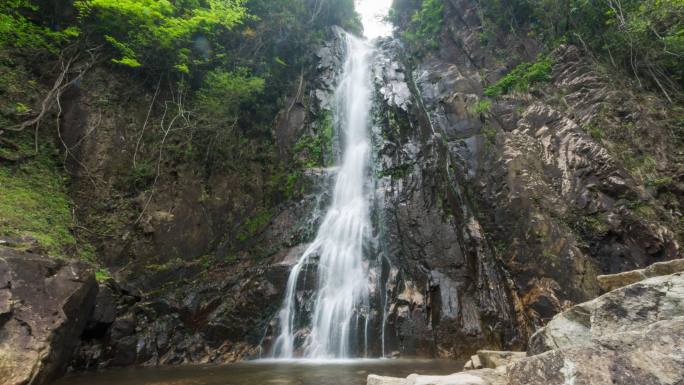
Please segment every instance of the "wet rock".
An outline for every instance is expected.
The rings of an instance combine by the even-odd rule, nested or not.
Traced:
[[[0,247],[0,385],[45,384],[53,380],[64,372],[92,310],[97,292],[97,286],[93,271],[86,265],[78,261],[65,261]]]

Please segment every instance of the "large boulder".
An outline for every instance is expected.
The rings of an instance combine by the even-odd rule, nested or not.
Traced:
[[[651,278],[608,293],[591,301],[577,305],[553,318],[550,322],[531,337],[528,353],[532,355],[539,354],[552,349],[560,349],[588,345],[600,337],[620,333],[640,330],[656,322],[673,319],[684,315],[684,273]]]
[[[93,307],[97,291],[97,285],[93,271],[84,263],[77,261],[65,261],[0,247],[0,385],[45,384],[63,373],[79,340]]]
[[[684,383],[684,317],[677,317],[673,319],[653,323],[643,328],[599,337],[589,345],[553,350],[512,364],[509,368],[509,385],[562,385],[566,384],[583,385],[609,384],[630,385],[676,385]]]

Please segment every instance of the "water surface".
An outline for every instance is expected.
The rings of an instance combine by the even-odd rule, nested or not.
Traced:
[[[86,373],[72,374],[58,381],[53,385],[272,385],[365,385],[367,375],[372,374],[405,377],[412,373],[427,374],[450,374],[462,370],[462,362],[443,360],[369,360],[319,361],[280,362],[258,361],[217,366],[192,366],[161,368],[138,368],[116,369]]]

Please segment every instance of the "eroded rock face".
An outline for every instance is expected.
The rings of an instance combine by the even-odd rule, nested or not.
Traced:
[[[395,274],[387,274],[388,332],[392,349],[409,355],[470,356],[478,346],[496,349],[524,349],[529,336],[561,312],[602,293],[596,277],[635,269],[681,257],[681,162],[675,154],[680,153],[666,127],[672,127],[665,102],[655,95],[646,95],[603,74],[578,46],[561,46],[550,54],[553,63],[549,81],[527,93],[520,92],[487,99],[491,106],[482,111],[483,90],[522,61],[534,61],[540,46],[531,38],[507,37],[502,56],[483,46],[478,36],[482,29],[476,1],[456,0],[444,3],[446,27],[440,36],[440,49],[409,65],[401,44],[390,40],[382,42],[374,70],[377,92],[374,130],[377,226],[383,251]],[[658,174],[673,182],[665,189],[650,186]],[[643,163],[653,164],[648,174]]]
[[[509,347],[521,342],[516,335],[515,318],[509,297],[508,282],[495,262],[481,225],[470,204],[463,186],[454,183],[461,174],[454,173],[454,159],[444,137],[436,133],[423,104],[428,97],[421,98],[417,92],[410,72],[402,63],[400,46],[393,41],[386,41],[381,45],[373,69],[378,94],[376,120],[372,138],[377,151],[375,166],[377,176],[375,209],[379,219],[377,226],[381,245],[378,259],[388,262],[382,277],[386,298],[387,321],[385,328],[386,350],[396,350],[405,355],[456,357],[474,354],[474,347],[489,344],[499,348],[505,339]],[[478,84],[478,80],[451,80],[449,71],[445,76],[448,84],[438,87],[435,93],[461,83],[463,88]],[[454,69],[453,76],[461,76]]]
[[[83,263],[75,261],[68,262],[0,247],[0,385],[46,384],[64,372],[94,306],[97,289],[94,273]]]

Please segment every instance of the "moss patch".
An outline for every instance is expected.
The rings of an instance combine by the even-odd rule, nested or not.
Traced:
[[[56,148],[46,144],[41,147],[37,155],[32,154],[29,135],[25,135],[17,144],[16,156],[25,160],[14,163],[0,164],[0,234],[7,236],[35,238],[49,253],[59,256],[64,256],[76,252],[76,240],[71,230],[72,224],[72,217],[71,213],[72,203],[67,194],[65,185],[66,179],[61,169]]]
[[[520,91],[524,92],[529,90],[533,85],[537,83],[550,81],[550,76],[553,62],[549,56],[542,56],[536,62],[530,63],[523,63],[519,65],[498,81],[485,89],[484,94],[490,97],[494,97],[506,94],[512,91]]]
[[[246,221],[241,227],[238,233],[237,239],[242,242],[244,242],[254,237],[258,232],[262,230],[268,225],[271,220],[273,216],[272,212],[269,210],[265,210],[260,212],[259,212],[254,216]]]

